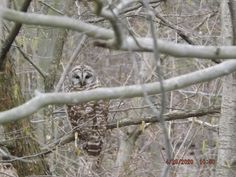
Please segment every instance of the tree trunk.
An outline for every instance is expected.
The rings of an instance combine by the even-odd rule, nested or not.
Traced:
[[[23,119],[15,122],[9,123],[4,125],[5,137],[8,143],[8,149],[11,155],[19,157],[22,157],[36,154],[40,152],[39,145],[34,139],[34,134],[31,128],[30,123],[27,119]],[[2,72],[1,70],[0,77],[0,99],[1,97],[0,111],[4,111],[10,109],[23,103],[23,99],[21,91],[13,65],[10,61],[13,59],[9,58],[8,57],[6,66]],[[28,162],[20,160],[13,161],[13,166],[17,169],[19,176],[25,176],[29,175],[38,174],[42,175],[49,174],[49,168],[43,156],[39,154],[39,156],[29,159],[32,162]]]
[[[7,147],[10,155],[20,157],[24,157],[24,156],[36,154],[40,152],[39,145],[33,138],[35,136],[31,130],[30,124],[28,120],[24,119],[19,121],[3,125],[4,130],[5,134],[5,138],[7,143]],[[0,111],[4,111],[12,108],[19,105],[24,101],[22,95],[19,83],[16,76],[15,69],[12,63],[12,58],[7,56],[6,64],[4,69],[0,71]],[[17,160],[12,157],[9,159],[13,161],[14,166],[18,172],[19,176],[25,176],[35,174],[49,174],[49,169],[45,159],[41,156],[36,157],[28,160],[33,160],[30,162],[23,162],[23,160]],[[3,38],[2,32],[0,28],[0,37]],[[4,1],[0,1],[0,5],[4,5]],[[1,24],[0,27],[1,29]]]
[[[225,77],[223,83],[222,106],[221,113],[221,117],[219,125],[219,143],[218,156],[216,174],[217,172],[217,177],[228,177],[235,176],[236,172],[236,144],[236,83],[236,72]],[[223,41],[222,39],[224,45],[228,45],[232,44],[230,16],[228,8],[228,0],[224,0],[221,4],[222,16],[222,33]],[[234,20],[234,14],[231,13],[232,22]],[[231,6],[231,10],[236,8]],[[235,44],[235,40],[233,43]],[[235,26],[232,27],[235,28]],[[234,35],[234,41],[235,37]]]
[[[223,87],[223,94],[222,107],[219,131],[219,147],[218,151],[217,170],[217,177],[230,177],[235,175],[236,171],[235,167],[236,157],[236,118],[236,104],[235,106],[236,100],[236,73],[234,73],[224,78]]]

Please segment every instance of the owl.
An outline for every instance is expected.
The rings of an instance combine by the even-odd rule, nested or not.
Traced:
[[[75,129],[78,136],[78,144],[83,150],[87,152],[88,155],[97,156],[101,153],[103,144],[105,139],[108,114],[108,110],[109,104],[106,100],[100,100],[98,101],[90,101],[86,103],[71,105],[67,105],[67,111],[69,120],[73,129]],[[100,83],[96,74],[93,69],[89,66],[85,65],[78,65],[72,69],[69,75],[69,79],[70,85],[68,91],[70,92],[74,92],[94,89],[100,87]]]

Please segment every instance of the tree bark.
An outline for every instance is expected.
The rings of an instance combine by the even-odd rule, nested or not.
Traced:
[[[5,139],[10,142],[8,144],[8,149],[11,155],[19,157],[22,157],[39,153],[40,152],[39,145],[34,139],[34,134],[31,128],[30,122],[26,119],[10,123],[4,125]],[[4,111],[16,106],[20,105],[24,101],[22,95],[19,83],[12,63],[10,62],[12,59],[8,57],[7,62],[4,69],[0,74],[0,94],[1,102],[0,107],[0,111]],[[13,166],[17,169],[19,176],[24,176],[36,174],[41,175],[49,174],[49,168],[43,156],[38,156],[37,158],[29,159],[33,162],[25,162],[18,160],[13,161]]]
[[[226,177],[235,176],[236,170],[235,166],[236,160],[236,105],[236,73],[232,73],[224,78],[223,87],[221,117],[219,125],[219,143],[218,156],[216,174],[217,177]],[[223,41],[222,39],[224,45],[228,45],[232,44],[232,31],[235,31],[235,26],[234,27],[235,18],[235,14],[231,13],[232,23],[233,21],[232,27],[231,27],[229,7],[231,11],[236,9],[236,4],[231,1],[225,0],[221,2],[222,19],[222,35]],[[233,38],[233,44],[235,44],[235,35]],[[230,7],[227,6],[230,1]],[[230,30],[233,28],[234,30]]]
[[[29,121],[26,119],[2,125],[4,129],[5,135],[5,139],[7,143],[7,147],[10,154],[9,160],[13,162],[13,165],[17,170],[20,177],[36,174],[44,175],[45,174],[50,174],[48,166],[43,156],[39,156],[33,159],[28,159],[32,162],[23,162],[23,160],[17,160],[12,156],[20,157],[24,157],[24,156],[36,154],[40,152],[39,145],[34,139],[34,134],[31,128]],[[14,67],[12,63],[12,59],[10,55],[6,55],[4,59],[6,62],[5,66],[0,73],[0,111],[4,111],[10,109],[23,103],[24,101],[21,91],[20,85],[17,78]],[[3,36],[0,30],[0,38],[4,37]],[[4,1],[3,0],[0,4],[1,5]]]

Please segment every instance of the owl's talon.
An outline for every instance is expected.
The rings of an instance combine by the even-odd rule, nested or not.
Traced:
[[[119,128],[119,121],[117,121],[117,127],[115,128]]]
[[[140,129],[143,133],[144,132],[145,126],[145,121],[142,121],[141,126],[140,124]]]
[[[74,137],[75,135],[75,147],[78,148],[78,132],[75,132]]]
[[[79,156],[81,153],[81,152],[80,148],[76,148],[76,152],[75,150],[76,154],[77,155]]]

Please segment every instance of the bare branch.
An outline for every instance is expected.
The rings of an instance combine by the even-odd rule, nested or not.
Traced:
[[[110,30],[93,25],[82,22],[82,21],[63,16],[51,16],[38,14],[28,13],[24,13],[4,8],[0,8],[0,14],[3,18],[8,20],[26,24],[31,25],[38,25],[55,27],[62,28],[68,28],[76,31],[83,32],[89,36],[96,38],[105,39],[109,39],[113,37],[114,33]]]
[[[96,7],[95,11],[97,14],[98,15],[103,17],[109,21],[112,27],[115,34],[114,38],[112,39],[111,40],[109,44],[119,49],[122,44],[123,37],[122,34],[123,34],[121,28],[119,24],[119,18],[118,20],[117,16],[119,12],[114,9],[111,9],[109,6],[110,11],[105,9],[103,2],[100,0],[95,0],[94,2],[96,3]]]
[[[204,108],[187,112],[181,111],[173,111],[168,113],[164,115],[164,121],[171,121],[175,120],[184,119],[192,117],[199,117],[212,114],[220,113],[220,107],[212,107],[208,108]],[[124,119],[120,121],[110,122],[107,127],[110,129],[127,126],[134,125],[140,125],[142,122],[143,121],[146,123],[150,123],[161,122],[158,120],[160,119],[155,116],[147,118],[131,119]],[[208,124],[204,124],[204,123],[202,124],[208,126],[208,128],[213,128],[211,127],[209,127]],[[213,127],[214,128],[212,129],[216,128],[218,127]]]
[[[216,106],[218,107],[212,107],[204,108],[187,112],[181,111],[173,111],[168,113],[164,115],[164,121],[170,121],[182,119],[185,119],[193,117],[201,117],[207,115],[220,113],[220,106]],[[141,125],[143,121],[146,123],[158,123],[159,121],[160,120],[156,117],[151,117],[149,118],[132,119],[127,119],[121,120],[118,122],[116,121],[108,123],[107,128],[110,129],[118,128],[126,126],[135,125]],[[59,146],[64,145],[74,140],[74,134],[75,133],[71,132],[70,133],[58,139],[51,143],[45,148],[42,149],[42,150],[47,152],[44,153],[49,153],[52,152],[47,150],[49,149],[54,150],[56,146]],[[203,126],[207,126],[205,127],[214,131],[217,131],[218,127],[211,127],[206,123],[202,123]]]
[[[165,145],[166,151],[167,159],[172,159],[172,153],[171,144],[169,138],[168,133],[165,122],[163,118],[163,116],[165,109],[166,103],[165,96],[166,98],[165,91],[165,90],[163,86],[163,74],[161,70],[160,63],[160,58],[159,47],[157,43],[156,30],[155,26],[153,21],[154,15],[153,11],[151,9],[148,4],[149,1],[147,0],[143,0],[143,4],[144,6],[147,10],[148,17],[150,24],[150,29],[151,35],[153,39],[154,52],[154,56],[156,60],[156,73],[157,73],[160,84],[161,92],[161,103],[160,114],[158,111],[154,106],[150,100],[147,101],[150,102],[152,106],[152,109],[155,114],[155,118],[158,119],[158,117],[162,128],[162,133],[163,131]],[[166,177],[169,169],[169,167],[165,167],[163,171],[162,169],[161,177]]]
[[[0,123],[4,123],[18,120],[30,115],[37,111],[41,108],[50,104],[77,104],[87,102],[93,100],[110,99],[123,98],[142,97],[144,93],[143,92],[143,86],[139,85],[132,85],[130,86],[117,87],[107,88],[100,88],[92,90],[86,91],[66,93],[50,93],[40,94],[27,102],[21,105],[10,110],[6,111],[0,113]],[[165,92],[175,90],[189,86],[195,84],[208,81],[231,73],[236,70],[236,61],[232,60],[228,60],[220,64],[201,70],[166,80],[163,81],[163,85]],[[152,83],[144,84],[146,91],[148,95],[158,94],[161,93],[160,82],[154,82]]]
[[[87,37],[85,36],[83,36],[80,42],[75,50],[72,55],[65,68],[65,69],[62,74],[59,81],[58,82],[55,88],[55,92],[58,92],[60,89],[66,77],[66,76],[71,68],[80,51],[81,51],[82,44],[84,43]]]
[[[51,153],[57,146],[61,146],[71,142],[74,140],[74,132],[69,132],[69,133],[57,139],[51,143],[41,149],[42,151],[39,153],[26,156],[22,157],[19,157],[8,155],[5,156],[10,158],[10,160],[5,160],[1,162],[12,162],[16,160],[26,161],[30,161],[30,159],[34,158],[34,159],[39,156]],[[185,119],[193,117],[199,117],[212,114],[220,113],[220,107],[218,106],[219,107],[201,108],[203,109],[194,110],[189,112],[179,111],[173,111],[168,113],[164,115],[164,120],[166,121],[170,121],[182,119]],[[119,128],[121,127],[133,125],[140,125],[143,121],[146,123],[153,123],[158,122],[158,120],[155,116],[151,118],[146,118],[134,120],[127,119],[119,121],[118,123],[116,122],[109,122],[107,128],[110,129]],[[200,123],[207,128],[214,130],[212,131],[217,131],[218,127],[217,126],[211,127],[206,123]]]
[[[75,20],[71,18],[67,17],[63,17],[42,15],[30,13],[24,13],[11,10],[4,8],[0,8],[0,16],[7,20],[13,21],[30,25],[38,25],[55,27],[62,28],[66,28],[87,34],[88,36],[99,39],[110,39],[114,38],[114,31],[100,27],[90,24],[85,23],[79,20]],[[183,44],[177,44],[173,42],[169,42],[161,40],[157,40],[159,48],[159,52],[165,54],[170,55],[181,58],[182,57],[194,57],[204,59],[231,59],[236,58],[236,46],[199,46],[197,45],[195,46]],[[127,37],[123,43],[120,49],[123,50],[144,51],[153,52],[153,38],[147,38],[137,37],[135,41],[133,37]],[[111,45],[105,47],[115,47]]]
[[[16,47],[24,58],[26,60],[34,67],[43,78],[44,80],[46,77],[46,72],[45,74],[43,70],[42,72],[42,69],[33,62],[24,52],[21,48],[22,47],[18,47],[20,46],[17,41],[15,41],[16,45],[15,47]]]
[[[45,2],[41,0],[38,2],[46,6],[55,12],[61,15],[64,15],[64,13],[57,9],[53,7]]]
[[[26,54],[21,48],[17,40],[13,41],[15,42],[15,46],[24,58],[24,59],[30,63],[38,72],[43,78],[44,80],[46,77],[46,72],[45,74],[43,70],[42,72],[42,69],[33,62]],[[4,25],[4,26],[7,30],[10,34],[10,31],[7,25]]]

